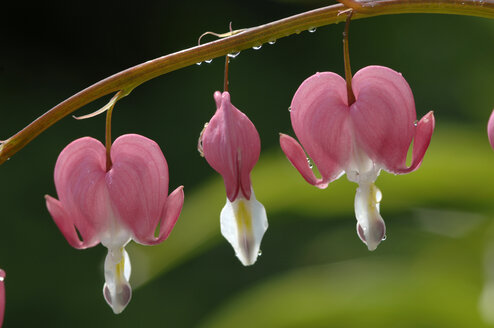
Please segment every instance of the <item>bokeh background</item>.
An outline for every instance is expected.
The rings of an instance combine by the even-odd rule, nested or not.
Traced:
[[[117,105],[113,120],[113,134],[139,133],[158,141],[169,163],[171,191],[183,183],[186,195],[185,208],[170,238],[158,247],[145,247],[133,244],[128,249],[133,267],[131,283],[134,287],[133,301],[121,315],[115,316],[102,298],[104,246],[80,251],[71,248],[57,229],[45,207],[44,194],[56,195],[52,173],[58,153],[71,141],[84,135],[104,139],[104,116],[78,122],[67,116],[0,167],[0,267],[6,270],[7,305],[4,327],[299,327],[489,327],[494,320],[494,155],[487,140],[486,123],[494,104],[494,20],[456,16],[415,14],[376,17],[352,22],[349,40],[353,72],[370,64],[386,65],[402,73],[414,91],[418,117],[433,109],[438,125],[420,170],[401,177],[383,172],[376,183],[384,194],[380,209],[388,228],[387,239],[371,254],[356,236],[353,206],[356,185],[343,177],[322,191],[307,184],[283,156],[278,144],[278,132],[293,134],[287,110],[294,92],[305,78],[319,71],[343,72],[341,32],[344,24],[327,26],[278,40],[274,45],[265,45],[259,50],[245,50],[230,63],[230,89],[233,103],[250,117],[260,132],[262,143],[261,159],[251,174],[257,197],[267,209],[270,226],[262,242],[262,255],[253,267],[243,267],[219,232],[219,213],[226,200],[222,180],[196,152],[197,139],[204,123],[214,114],[213,91],[223,88],[223,58],[181,69],[144,84]],[[250,27],[332,3],[328,1],[137,1],[127,4],[118,1],[86,2],[36,2],[32,4],[2,4],[0,27],[0,139],[6,139],[54,105],[91,84],[130,66],[195,45],[199,35],[206,31],[226,32],[231,20],[234,28]],[[76,112],[79,116],[96,110],[110,99],[106,97]]]

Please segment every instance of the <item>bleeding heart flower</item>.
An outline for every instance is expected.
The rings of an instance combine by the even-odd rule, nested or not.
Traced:
[[[4,282],[6,275],[4,270],[0,269],[0,327],[2,327],[3,323],[5,308],[5,291]]]
[[[385,238],[386,228],[379,212],[379,205],[382,195],[374,183],[382,169],[395,174],[404,174],[416,170],[420,165],[430,142],[435,122],[431,111],[417,123],[413,94],[408,84],[401,74],[391,69],[380,66],[368,66],[356,73],[352,80],[353,91],[356,101],[348,107],[346,83],[344,79],[338,75],[330,72],[318,73],[305,80],[297,90],[291,104],[291,120],[294,131],[307,153],[319,170],[321,178],[316,177],[308,163],[304,150],[296,140],[287,135],[280,134],[280,143],[284,153],[308,183],[322,189],[345,173],[349,180],[358,184],[355,201],[355,208],[358,235],[371,251]],[[406,165],[407,155],[413,139],[413,146],[411,166]]]
[[[489,119],[487,129],[489,141],[492,148],[494,149],[494,110],[493,110]]]
[[[58,227],[71,246],[78,249],[92,247],[99,243],[108,248],[108,254],[105,261],[105,284],[103,290],[104,297],[115,313],[121,313],[131,299],[131,288],[129,282],[131,268],[128,255],[124,247],[132,239],[141,244],[152,245],[160,243],[166,239],[174,226],[183,206],[184,197],[182,185],[168,196],[169,176],[167,162],[159,147],[154,141],[136,134],[129,134],[117,138],[111,148],[111,159],[113,164],[110,170],[106,172],[106,149],[99,141],[89,137],[80,138],[72,142],[61,152],[56,163],[54,175],[55,184],[60,201],[45,195],[48,209]],[[159,234],[155,234],[159,226]]]
[[[214,95],[217,111],[205,128],[201,136],[202,150],[207,161],[224,179],[227,197],[226,204],[220,214],[221,232],[233,247],[239,260],[246,266],[254,264],[258,256],[261,240],[268,226],[265,209],[261,203],[256,200],[251,184],[250,173],[259,158],[260,150],[260,139],[255,127],[248,117],[232,105],[230,101],[230,94],[226,92],[221,93],[217,91]]]

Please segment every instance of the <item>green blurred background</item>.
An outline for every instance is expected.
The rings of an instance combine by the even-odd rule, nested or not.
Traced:
[[[371,64],[385,65],[403,73],[414,93],[419,117],[434,109],[437,123],[432,142],[419,171],[401,177],[382,173],[377,182],[383,193],[381,212],[388,226],[387,239],[371,254],[356,236],[353,205],[356,186],[343,177],[322,191],[307,184],[283,156],[278,146],[278,131],[293,135],[287,109],[295,91],[303,80],[318,71],[343,72],[341,33],[344,25],[331,25],[278,40],[275,45],[265,45],[259,50],[245,50],[230,63],[230,89],[233,103],[253,120],[262,139],[261,159],[251,174],[257,198],[266,208],[270,225],[262,244],[262,255],[253,267],[243,267],[219,232],[219,213],[225,202],[223,181],[196,152],[197,139],[204,123],[214,114],[213,91],[223,88],[223,58],[170,73],[144,84],[117,105],[113,121],[113,134],[140,133],[159,142],[170,169],[170,190],[185,184],[186,202],[181,216],[169,239],[158,247],[128,246],[132,266],[133,301],[121,315],[115,316],[102,298],[104,246],[80,251],[71,248],[57,229],[44,206],[44,194],[56,195],[52,173],[58,153],[72,140],[87,135],[104,140],[104,116],[79,122],[69,117],[55,125],[0,167],[0,267],[6,270],[7,301],[5,327],[250,327],[488,327],[494,318],[494,154],[487,140],[485,124],[494,106],[494,21],[481,18],[418,14],[376,17],[351,23],[350,46],[353,71]],[[117,1],[91,2],[38,2],[32,5],[3,4],[0,30],[0,140],[9,137],[51,107],[85,87],[125,68],[196,44],[198,36],[207,31],[225,32],[231,20],[235,29],[253,26],[329,4],[325,1],[138,1],[127,4]],[[78,111],[78,116],[99,109],[109,96]]]

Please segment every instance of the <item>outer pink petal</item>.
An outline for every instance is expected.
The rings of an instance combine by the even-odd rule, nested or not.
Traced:
[[[5,271],[1,269],[0,270],[0,327],[2,327],[3,323],[5,308],[5,293],[4,280],[6,276]]]
[[[320,187],[338,178],[347,163],[352,153],[352,138],[349,123],[349,110],[347,104],[346,85],[344,80],[339,75],[329,72],[315,74],[304,81],[297,90],[291,104],[291,119],[293,128],[300,142],[321,173],[323,183]]]
[[[415,130],[414,141],[412,155],[412,162],[410,167],[403,166],[399,167],[388,167],[387,170],[393,173],[402,174],[408,173],[418,169],[421,164],[426,151],[430,143],[433,132],[435,125],[435,119],[432,111],[427,114],[419,121]]]
[[[136,241],[142,244],[149,245],[153,245],[158,244],[167,239],[173,228],[179,216],[183,206],[184,201],[184,197],[183,186],[180,186],[169,195],[164,206],[159,222],[160,228],[158,237],[154,237],[154,231],[152,235],[139,236],[135,236]]]
[[[260,151],[260,139],[256,128],[246,115],[241,112],[231,104],[229,92],[216,92],[214,96],[218,110],[210,121],[203,134],[202,141],[204,155],[209,164],[219,173],[223,176],[227,194],[230,201],[234,201],[240,190],[247,199],[250,199],[251,190],[250,173],[259,157]]]
[[[126,226],[131,229],[137,240],[154,236],[155,230],[159,222],[168,194],[168,186],[169,180],[167,163],[164,156],[159,147],[155,142],[145,137],[134,134],[128,134],[118,138],[112,145],[111,154],[113,166],[107,175],[106,181],[114,211]]]
[[[328,181],[323,181],[322,179],[318,179],[314,174],[308,163],[307,158],[304,151],[298,142],[293,138],[289,136],[284,134],[280,134],[280,144],[283,151],[289,160],[307,182],[322,189],[326,188],[328,184]]]
[[[105,184],[105,148],[100,142],[92,138],[86,137],[71,142],[60,154],[56,164],[54,176],[59,202],[50,197],[46,198],[48,208],[58,226],[71,245],[77,248],[85,248],[93,246],[99,242],[98,233],[105,230],[107,225],[107,219],[111,210],[108,195]],[[74,225],[82,237],[83,243],[75,235]]]
[[[488,122],[487,129],[489,141],[491,145],[491,146],[494,150],[494,109],[493,112],[492,112]]]
[[[358,143],[373,161],[382,165],[391,171],[399,167],[406,167],[406,156],[416,130],[414,123],[416,117],[414,101],[412,92],[408,84],[401,74],[391,69],[380,66],[368,66],[357,72],[353,78],[352,83],[356,101],[350,108],[356,139]]]
[[[75,227],[71,216],[67,215],[62,205],[59,201],[48,195],[45,195],[46,205],[54,221],[63,235],[71,246],[77,249],[83,249],[89,247],[84,242],[80,240]]]

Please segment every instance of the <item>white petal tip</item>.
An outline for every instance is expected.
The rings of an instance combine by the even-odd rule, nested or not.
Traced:
[[[128,254],[123,247],[116,250],[109,250],[105,262],[105,283],[103,287],[103,294],[106,301],[116,315],[122,312],[130,302],[132,295],[132,290],[129,282],[131,270],[130,261]]]
[[[249,266],[254,264],[259,256],[261,240],[268,227],[267,217],[263,205],[256,200],[253,191],[250,200],[238,197],[233,203],[228,200],[220,215],[221,229],[222,234],[233,247],[236,255],[240,261],[245,266]]]
[[[367,246],[370,251],[374,251],[381,242],[386,239],[386,229],[385,224],[379,212],[379,203],[382,197],[380,190],[372,183],[368,184],[360,184],[357,190],[355,201],[355,212],[357,220],[357,233],[359,237]]]

